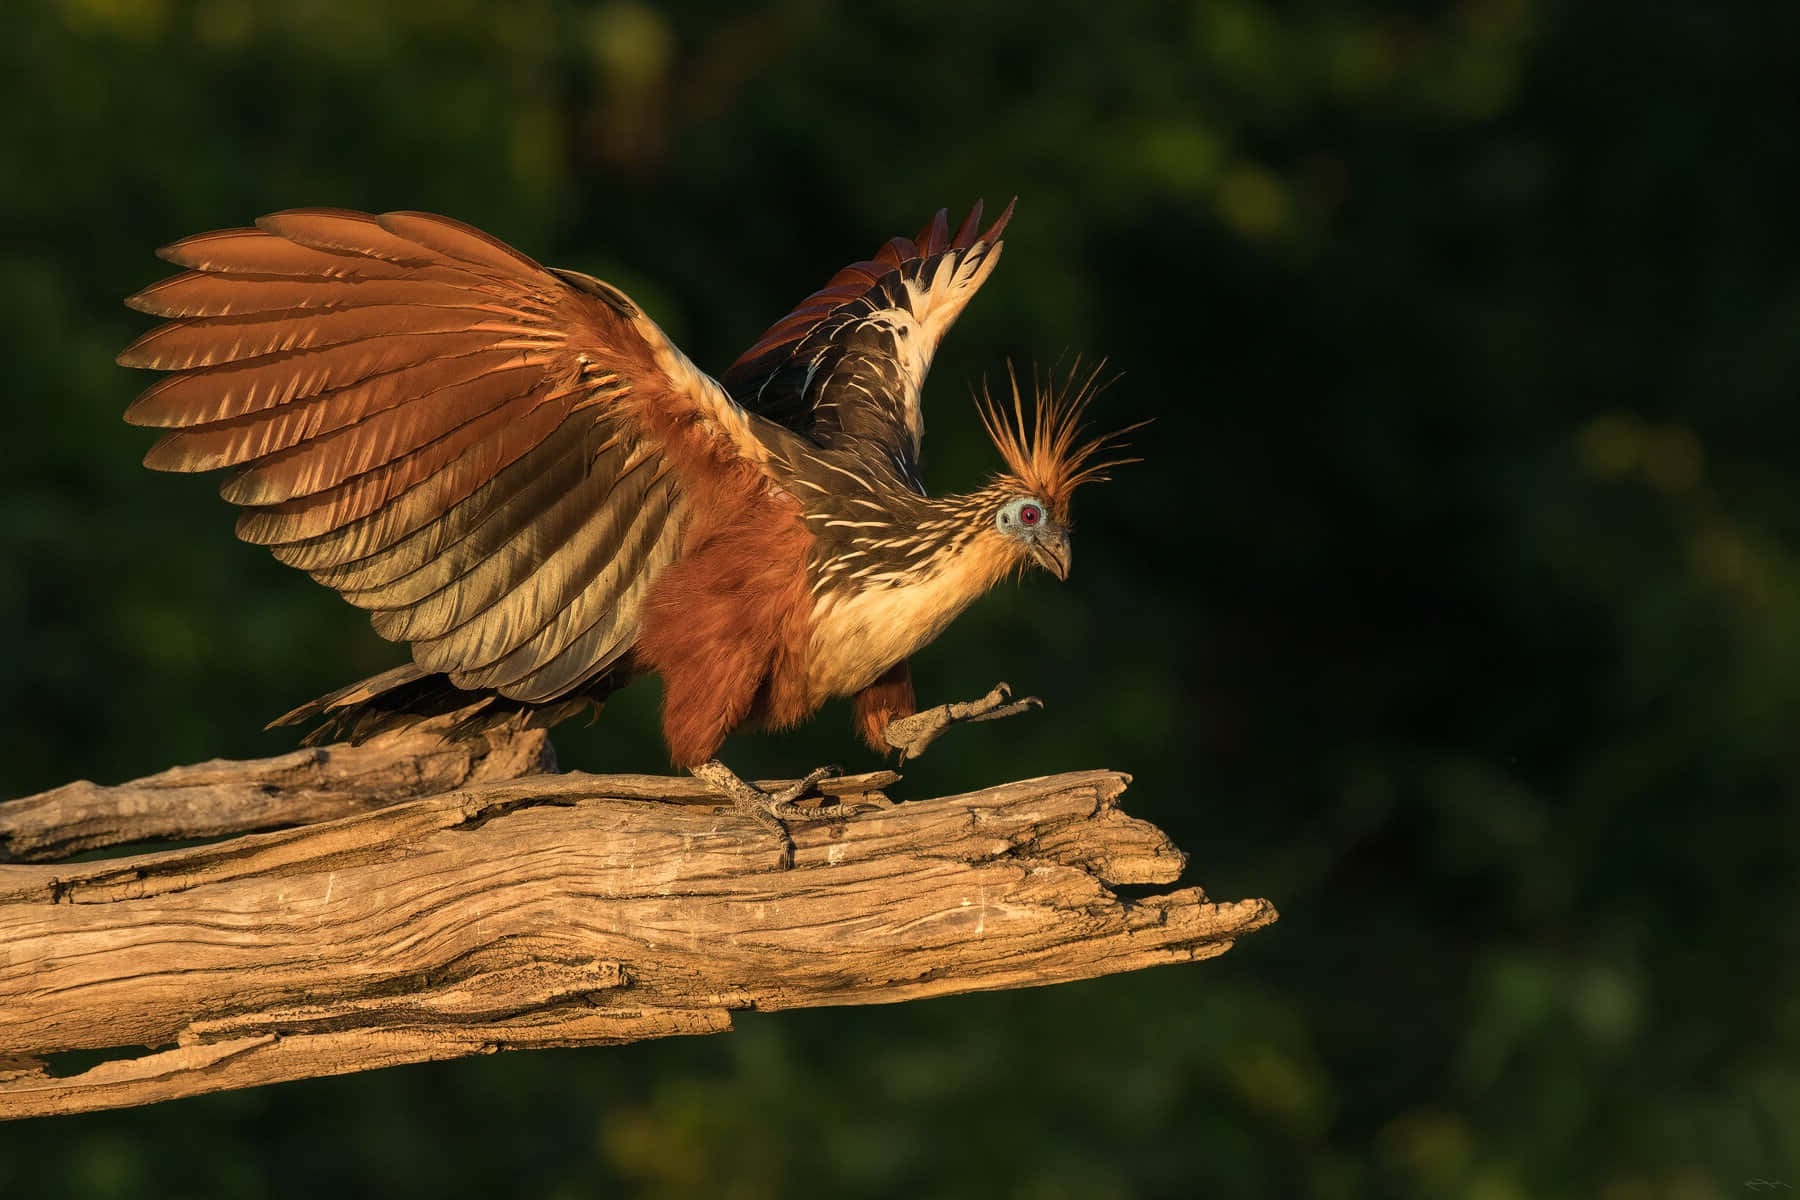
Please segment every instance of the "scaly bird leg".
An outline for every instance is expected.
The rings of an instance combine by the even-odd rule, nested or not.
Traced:
[[[1042,702],[1033,696],[1012,702],[1008,684],[1000,683],[980,700],[945,704],[888,723],[883,735],[888,743],[900,751],[900,762],[920,756],[936,737],[955,724],[999,719],[1042,707]]]
[[[840,818],[861,808],[848,809],[841,805],[802,806],[796,803],[822,780],[843,774],[841,767],[830,766],[819,768],[777,792],[768,792],[744,780],[716,758],[689,768],[691,773],[728,799],[740,810],[775,835],[781,848],[780,867],[785,870],[793,866],[795,848],[786,822]]]

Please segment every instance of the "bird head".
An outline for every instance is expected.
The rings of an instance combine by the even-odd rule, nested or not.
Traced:
[[[1016,372],[1009,363],[1010,404],[997,402],[985,382],[976,403],[984,425],[1008,467],[983,490],[989,498],[994,525],[1021,565],[1032,561],[1064,580],[1071,566],[1070,507],[1073,493],[1081,484],[1106,480],[1109,469],[1138,459],[1107,456],[1121,448],[1120,438],[1145,422],[1109,434],[1087,437],[1081,421],[1085,408],[1104,386],[1100,379],[1104,363],[1083,375],[1077,362],[1060,380],[1053,375],[1034,376],[1030,417]]]
[[[1046,502],[1033,495],[1007,495],[995,514],[994,521],[1000,533],[1017,544],[1018,550],[1062,580],[1067,578],[1071,560],[1069,530],[1054,517]]]

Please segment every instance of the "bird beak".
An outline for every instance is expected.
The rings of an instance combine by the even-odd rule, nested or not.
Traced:
[[[1059,531],[1042,534],[1030,543],[1030,552],[1036,561],[1060,580],[1067,580],[1071,562],[1071,549],[1068,534]]]

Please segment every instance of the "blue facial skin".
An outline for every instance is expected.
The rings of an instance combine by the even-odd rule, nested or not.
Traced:
[[[996,517],[997,527],[1005,534],[1022,542],[1032,558],[1062,581],[1067,578],[1071,560],[1071,549],[1067,531],[1057,523],[1047,507],[1038,499],[1027,496],[1013,499],[1002,507]]]

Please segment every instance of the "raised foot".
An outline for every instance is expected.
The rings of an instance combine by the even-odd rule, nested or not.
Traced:
[[[780,847],[779,867],[787,869],[793,866],[795,848],[786,822],[838,819],[864,811],[875,806],[832,804],[806,805],[798,803],[823,780],[843,775],[842,767],[823,766],[777,791],[768,791],[742,779],[716,758],[690,768],[691,773],[730,801],[741,811],[774,834]]]
[[[916,758],[944,731],[956,724],[1001,719],[1044,706],[1035,696],[1012,701],[1010,687],[1002,681],[985,696],[975,701],[948,703],[890,722],[884,732],[885,739],[900,752],[900,762]]]

